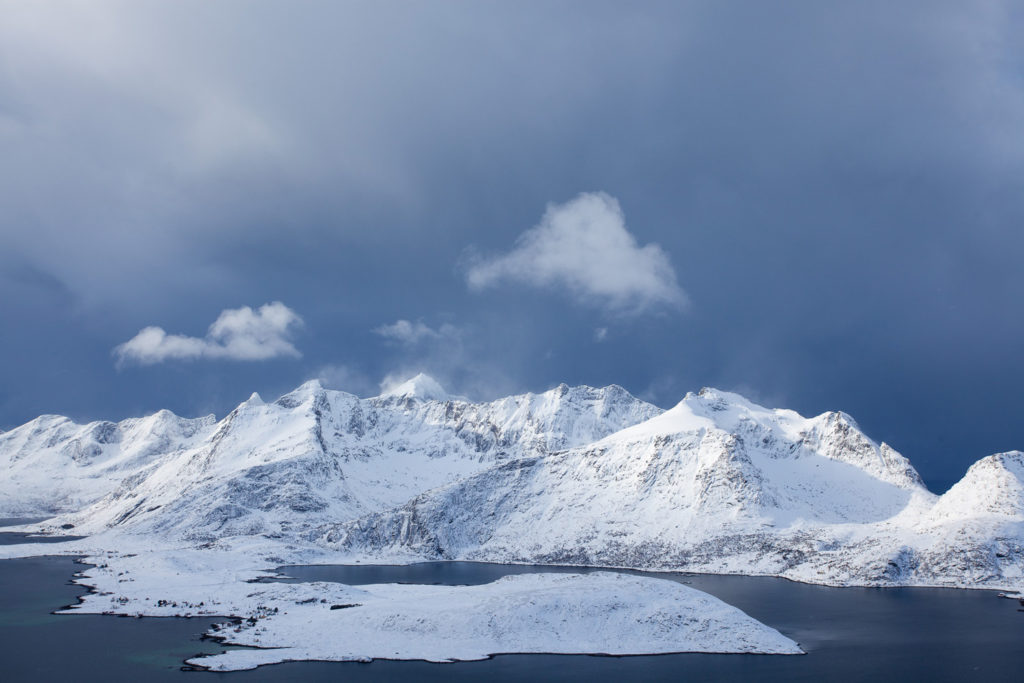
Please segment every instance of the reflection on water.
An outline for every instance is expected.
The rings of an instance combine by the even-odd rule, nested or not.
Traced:
[[[184,672],[179,669],[182,660],[199,652],[216,652],[225,648],[197,637],[214,619],[145,618],[137,619],[85,615],[55,616],[47,613],[74,600],[84,590],[67,582],[75,567],[68,558],[36,558],[0,562],[0,648],[4,659],[3,680],[161,680],[186,676],[195,682],[229,676],[231,681],[327,680],[366,681],[516,681],[526,679],[577,681],[614,680],[724,680],[803,681],[841,680],[1018,681],[1024,662],[1024,617],[1015,601],[996,598],[994,592],[907,588],[895,589],[831,588],[794,583],[774,578],[668,574],[651,574],[709,592],[800,642],[808,656],[732,655],[697,654],[623,657],[545,655],[502,655],[487,661],[446,664],[377,661],[370,663],[291,663],[231,674]],[[508,574],[541,571],[593,571],[574,568],[529,567],[457,562],[391,566],[323,566],[282,568],[293,580],[332,580],[355,584],[403,581],[421,583],[476,584],[489,582]]]

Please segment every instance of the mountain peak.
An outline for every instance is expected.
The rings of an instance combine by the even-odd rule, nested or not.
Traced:
[[[280,406],[287,408],[293,408],[301,404],[322,393],[324,389],[321,383],[318,379],[313,379],[304,383],[292,391],[279,398],[275,403]],[[250,405],[261,405],[258,403],[251,403],[252,397],[246,403]]]
[[[301,391],[311,393],[324,389],[320,380],[314,378],[303,383],[296,391]]]
[[[1010,451],[984,457],[973,464],[962,479],[940,497],[935,507],[937,517],[947,519],[981,514],[988,515],[992,514],[1019,517],[1024,514],[1024,452]]]
[[[635,399],[635,397],[622,387],[616,384],[612,384],[605,386],[594,386],[583,384],[572,386],[563,382],[554,387],[537,395],[546,396],[558,398],[567,397],[573,398],[586,397],[627,397],[631,399]]]
[[[380,396],[381,398],[392,397],[418,398],[424,400],[434,400],[441,401],[446,400],[450,397],[443,387],[433,378],[423,373],[420,373],[401,383],[383,390]]]
[[[1012,482],[1015,478],[1020,486],[1024,487],[1024,453],[1015,450],[991,455],[977,461],[970,467],[963,481],[974,479],[985,482],[984,489],[991,485],[997,480]]]

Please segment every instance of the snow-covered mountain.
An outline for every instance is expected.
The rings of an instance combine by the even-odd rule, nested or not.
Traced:
[[[888,584],[1015,585],[1024,570],[1024,455],[1016,451],[983,459],[949,492],[940,498],[927,491],[909,461],[885,444],[874,444],[844,413],[827,413],[808,420],[791,411],[763,409],[734,394],[706,389],[661,415],[587,445],[557,453],[507,462],[447,487],[424,493],[400,508],[336,525],[325,532],[322,541],[361,553],[406,550],[427,557],[692,570],[706,572],[768,574],[821,583]]]
[[[66,519],[87,531],[117,526],[205,539],[237,534],[286,534],[400,505],[423,491],[463,479],[498,462],[585,444],[662,412],[615,385],[601,389],[561,386],[541,394],[525,394],[478,405],[457,399],[436,400],[444,392],[434,380],[420,375],[396,390],[368,400],[325,388],[313,380],[268,405],[255,394],[221,420],[182,421],[165,411],[135,422],[194,424],[194,429],[180,428],[181,438],[129,443],[116,432],[106,457],[80,458],[70,457],[86,448],[107,454],[81,435],[107,434],[109,422],[78,426],[63,418],[41,418],[1,436],[0,465],[15,468],[20,477],[1,484],[7,509],[20,514],[74,510]],[[50,501],[41,493],[25,496],[25,490],[43,492],[55,481],[58,490],[74,489],[76,499],[63,494]],[[170,428],[149,431],[166,436]]]
[[[222,420],[184,420],[164,412],[138,420],[77,426],[63,418],[43,417],[0,436],[0,466],[16,475],[0,484],[5,501],[0,512],[65,511],[46,525],[74,524],[77,532],[146,534],[198,543],[243,536],[303,544],[358,559],[437,558],[594,565],[780,575],[818,583],[1016,586],[1024,576],[1024,456],[1017,451],[988,457],[975,464],[961,482],[940,498],[927,491],[910,462],[886,444],[875,444],[845,413],[831,412],[811,418],[758,406],[735,394],[705,388],[664,412],[619,388],[566,387],[479,404],[450,396],[430,377],[418,376],[375,398],[363,399],[310,382],[270,404],[253,395]]]
[[[215,416],[192,419],[180,418],[165,409],[147,417],[128,419],[117,423],[102,421],[81,425],[61,416],[43,415],[15,429],[0,434],[0,516],[32,516],[79,510],[107,494],[126,478],[142,470],[153,461],[184,451],[203,441],[214,430]]]

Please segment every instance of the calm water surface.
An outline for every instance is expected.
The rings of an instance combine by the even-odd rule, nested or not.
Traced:
[[[130,618],[89,615],[56,616],[49,612],[74,602],[85,590],[69,583],[73,573],[83,568],[66,557],[0,561],[0,679],[7,681],[72,679],[77,681],[210,680],[226,678],[239,683],[288,680],[403,681],[511,681],[527,679],[571,681],[629,680],[888,681],[1024,681],[1024,617],[1016,601],[997,598],[994,592],[935,589],[839,589],[805,585],[772,578],[668,574],[655,575],[685,583],[723,599],[801,643],[806,656],[720,655],[699,654],[623,657],[545,655],[501,655],[487,661],[450,664],[378,661],[370,663],[290,663],[230,674],[181,671],[182,660],[196,654],[223,651],[224,646],[198,639],[214,618]],[[322,566],[281,568],[294,581],[339,581],[352,584],[391,582],[481,584],[511,574],[535,571],[593,571],[585,569],[517,566],[454,562],[393,566]]]

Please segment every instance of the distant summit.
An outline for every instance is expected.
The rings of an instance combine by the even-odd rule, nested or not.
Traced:
[[[380,398],[392,397],[419,398],[417,399],[443,401],[450,398],[448,394],[440,384],[433,378],[423,373],[420,373],[411,378],[385,390],[380,394]]]

